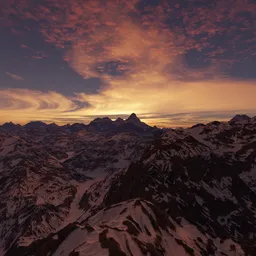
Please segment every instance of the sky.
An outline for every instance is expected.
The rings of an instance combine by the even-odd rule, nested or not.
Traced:
[[[135,113],[146,123],[163,127],[189,126],[196,123],[205,123],[215,120],[226,121],[236,114],[256,115],[256,4],[254,0],[147,0],[36,0],[0,0],[0,123],[11,122],[23,124],[33,120],[39,120],[49,123],[65,124],[78,122],[87,123],[97,117],[109,116],[111,118],[121,117],[126,118],[130,113]]]

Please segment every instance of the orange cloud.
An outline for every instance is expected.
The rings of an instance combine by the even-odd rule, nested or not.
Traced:
[[[105,88],[97,94],[78,94],[73,98],[64,96],[54,92],[49,92],[45,93],[37,91],[27,90],[0,90],[0,121],[5,122],[10,120],[21,123],[27,122],[33,120],[41,120],[49,122],[66,123],[68,119],[70,122],[89,122],[93,117],[109,115],[109,116],[124,115],[128,115],[132,112],[136,112],[143,120],[152,124],[157,124],[163,126],[173,125],[172,126],[191,124],[191,120],[196,122],[211,119],[205,117],[200,121],[200,112],[213,112],[217,115],[226,112],[230,113],[235,110],[246,113],[255,113],[255,100],[256,88],[255,83],[236,82],[225,80],[220,80],[196,83],[170,83],[162,78],[152,76],[147,78],[141,77],[141,80],[147,84],[147,79],[152,81],[152,79],[160,85],[158,88],[152,85],[139,87],[132,83],[128,84],[120,80],[109,87]],[[180,113],[181,117],[175,120],[169,117],[170,113]],[[78,108],[77,101],[84,103],[88,103],[89,107]],[[149,118],[154,114],[154,118]]]
[[[169,113],[211,111],[229,111],[235,109],[239,109],[244,111],[254,109],[255,107],[255,101],[254,96],[256,92],[256,87],[254,82],[237,82],[226,80],[220,80],[200,82],[179,82],[169,81],[161,76],[152,74],[145,77],[141,76],[140,80],[137,76],[134,81],[132,79],[129,83],[125,80],[112,81],[111,86],[104,89],[97,94],[78,94],[77,100],[84,102],[88,102],[90,106],[86,111],[92,115],[112,115],[116,113],[124,114],[128,114],[134,111],[139,114],[156,113],[168,114]],[[138,81],[140,81],[140,86],[136,86]]]
[[[118,28],[109,28],[103,32],[100,30],[93,33],[87,38],[78,40],[73,43],[72,47],[67,54],[66,59],[75,70],[86,78],[91,77],[100,77],[107,80],[116,78],[111,77],[106,74],[100,75],[96,69],[99,64],[114,61],[128,64],[129,68],[129,75],[146,72],[150,69],[160,72],[164,72],[165,66],[172,63],[175,56],[181,52],[167,38],[165,34],[164,36],[157,28],[145,29],[129,21],[126,21],[121,23]]]
[[[38,91],[22,89],[5,89],[0,91],[0,122],[14,121],[20,123],[22,123],[33,120],[53,120],[59,117],[63,117],[70,112],[74,111],[77,107],[71,99],[69,99],[62,95],[54,92],[49,92],[45,93]]]
[[[108,1],[80,1],[76,0],[64,1],[48,1],[44,6],[30,2],[23,0],[15,10],[15,14],[26,19],[32,19],[40,24],[42,34],[46,41],[66,50],[64,58],[74,70],[85,78],[96,77],[101,78],[103,86],[96,94],[89,94],[79,93],[73,98],[67,98],[62,95],[51,92],[45,93],[30,91],[19,93],[25,97],[20,98],[15,90],[5,91],[1,94],[13,102],[13,108],[4,106],[0,113],[4,116],[3,121],[8,117],[7,112],[13,113],[14,120],[25,120],[34,118],[46,120],[78,120],[85,116],[127,114],[134,112],[145,116],[149,113],[156,113],[160,116],[169,113],[181,113],[207,111],[229,111],[237,109],[245,112],[255,108],[254,97],[256,90],[256,85],[254,81],[240,82],[227,79],[222,72],[222,64],[234,62],[233,57],[226,60],[223,56],[226,51],[233,50],[233,55],[240,54],[236,49],[236,44],[240,39],[244,30],[253,37],[255,36],[254,28],[242,14],[246,12],[255,13],[255,5],[248,0],[240,0],[214,1],[215,5],[206,5],[197,7],[189,2],[185,8],[177,1],[173,2],[162,0],[159,5],[153,7],[148,5],[142,8],[138,7],[139,0],[129,1],[112,0]],[[193,70],[187,68],[182,55],[192,49],[199,51],[206,50],[206,55],[214,63],[206,68]],[[216,35],[222,35],[228,38],[226,47],[220,45],[216,48],[210,41]],[[104,69],[104,63],[115,62],[120,75],[114,75]],[[85,102],[90,105],[86,108],[77,108],[75,101]],[[229,30],[237,33],[229,33],[223,26],[223,21],[232,24]],[[248,45],[247,51],[254,51],[252,38]],[[34,11],[28,11],[30,4]],[[48,106],[41,109],[42,104]],[[216,60],[220,56],[224,59]]]

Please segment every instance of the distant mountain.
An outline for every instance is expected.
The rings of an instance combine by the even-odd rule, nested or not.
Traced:
[[[33,122],[23,126],[17,126],[11,123],[2,126],[0,132],[0,255],[12,256],[39,255],[45,256],[52,255],[72,256],[119,255],[199,256],[256,256],[255,236],[256,228],[256,118],[237,117],[231,122],[213,122],[195,125],[189,128],[169,129],[160,129],[147,126],[134,114],[125,120],[120,119],[113,121],[108,118],[99,118],[87,125],[77,124],[63,126]]]
[[[144,132],[151,128],[151,127],[144,123],[140,121],[140,119],[133,113],[125,120],[118,118],[117,120],[113,121],[111,119],[107,117],[101,118],[97,118],[90,123],[87,128],[87,130],[94,131],[103,132],[101,131],[121,132]]]
[[[117,118],[114,122],[117,126],[120,125],[124,124],[125,121],[123,119],[119,117],[120,118]]]
[[[47,130],[60,130],[72,132],[76,132],[80,131],[85,130],[92,132],[104,132],[108,131],[115,132],[143,132],[148,131],[152,129],[157,129],[157,127],[152,127],[143,122],[139,119],[135,113],[133,113],[126,119],[118,118],[113,122],[109,117],[97,118],[92,121],[87,125],[83,123],[77,123],[60,126],[54,123],[49,124],[39,121],[32,121],[22,126],[18,124],[14,124],[11,122],[3,124],[0,129],[11,132],[19,132],[22,130],[32,130],[30,129],[42,131]],[[233,123],[241,123],[256,119],[256,117],[251,118],[246,115],[235,115],[228,123],[232,124]],[[214,121],[208,124],[217,126],[222,123],[218,121]],[[195,126],[203,126],[206,124],[197,124]],[[170,129],[166,128],[162,130]]]
[[[233,117],[229,122],[230,123],[239,122],[250,121],[251,118],[249,116],[245,115],[237,115]]]
[[[21,129],[21,125],[15,124],[11,122],[7,123],[4,123],[1,127],[0,125],[0,130],[2,130],[12,132],[17,132]]]
[[[75,123],[71,125],[67,124],[69,125],[65,125],[61,127],[62,129],[73,133],[74,132],[78,132],[82,130],[86,130],[87,129],[87,125],[86,125],[82,123]]]
[[[90,123],[87,128],[88,130],[95,131],[99,131],[97,132],[104,131],[111,131],[115,129],[116,127],[115,123],[109,118],[108,117],[105,117],[101,118],[97,118],[91,122]]]
[[[39,129],[47,127],[47,124],[43,122],[39,121],[34,121],[30,122],[24,125],[25,128],[32,129]]]
[[[109,132],[113,133],[128,132],[133,132],[142,133],[147,132],[153,128],[140,121],[140,119],[134,114],[132,114],[125,120],[118,118],[114,121],[107,117],[97,118],[92,121],[87,125],[81,123],[67,124],[69,125],[59,126],[53,123],[51,124],[47,124],[43,122],[39,121],[33,121],[26,124],[24,126],[16,125],[12,123],[6,123],[0,127],[0,129],[10,132],[18,133],[22,132],[23,133],[29,132],[32,130],[38,134],[43,132],[68,132],[75,133],[80,131],[97,132]]]
[[[140,121],[140,119],[136,116],[137,115],[133,113],[133,114],[130,115],[125,121],[126,124],[132,124],[146,131],[147,129],[152,128],[146,124],[145,123]]]

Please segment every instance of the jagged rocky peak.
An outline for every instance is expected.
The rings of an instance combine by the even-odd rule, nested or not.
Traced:
[[[4,123],[1,127],[0,125],[0,130],[10,133],[15,133],[19,132],[22,128],[22,126],[18,124],[14,124],[13,122],[8,122]]]
[[[148,129],[150,126],[140,120],[135,113],[133,113],[125,120],[125,124],[131,124],[136,126],[144,130]]]
[[[12,122],[7,122],[3,124],[2,127],[2,128],[6,128],[7,129],[12,128],[10,129],[20,127],[20,125],[16,124],[15,124]]]
[[[118,117],[114,122],[118,125],[123,124],[125,122],[122,118]]]
[[[217,126],[221,124],[221,122],[217,121],[213,121],[208,124],[209,125]]]
[[[99,118],[101,117],[97,118],[90,122],[90,123],[87,128],[92,131],[101,131],[105,130],[104,131],[108,130],[109,131],[115,127],[115,125],[113,121],[108,117]]]
[[[47,126],[50,127],[60,127],[55,123],[51,123]]]
[[[235,115],[229,122],[229,123],[245,121],[250,121],[251,118],[247,115],[243,114],[237,114],[239,115]]]
[[[98,118],[94,119],[91,123],[100,123],[98,122],[102,123],[105,122],[103,123],[108,123],[113,121],[108,117],[104,117],[102,118]]]
[[[140,121],[140,120],[135,113],[133,113],[125,120],[130,121]]]
[[[11,122],[7,122],[3,124],[3,126],[8,125],[16,125],[14,123],[10,121]]]
[[[139,119],[135,113],[133,113],[124,121],[127,123],[139,124],[142,123],[140,119]]]
[[[111,121],[112,123],[112,120],[108,117],[103,117],[102,120],[105,121]]]
[[[48,126],[49,125],[41,121],[32,121],[30,122],[25,125],[24,126],[25,130],[30,131],[32,131],[45,132]]]
[[[200,123],[197,124],[192,126],[191,129],[199,127],[203,127],[207,125]]]
[[[38,127],[42,127],[47,126],[47,124],[41,121],[32,121],[28,123],[24,126],[27,127],[31,127],[33,128],[36,127],[34,128]]]
[[[47,130],[50,132],[57,131],[55,132],[59,131],[59,126],[55,123],[51,123],[47,125]]]
[[[88,126],[83,123],[75,123],[71,125],[69,125],[67,126],[70,131],[73,132],[77,132],[83,130],[85,130],[87,127]]]

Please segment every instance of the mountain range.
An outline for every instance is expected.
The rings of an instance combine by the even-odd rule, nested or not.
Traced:
[[[35,130],[35,132],[50,132],[60,130],[58,131],[73,132],[77,132],[82,130],[92,132],[146,132],[152,130],[153,128],[143,122],[141,122],[139,118],[133,113],[125,120],[121,118],[117,118],[114,122],[109,117],[97,118],[92,121],[87,125],[83,123],[75,123],[71,125],[70,124],[59,126],[55,123],[47,124],[43,122],[39,121],[33,121],[28,123],[23,126],[11,122],[3,124],[0,129],[4,131],[17,133],[25,130],[27,131],[31,130]]]
[[[127,120],[119,118],[113,121],[107,117],[94,119],[90,124],[76,124],[60,126],[36,121],[22,126],[11,123],[4,123],[0,129],[0,255],[13,256],[41,256],[58,255],[81,256],[107,255],[114,256],[140,256],[144,255],[159,256],[221,256],[256,255],[256,117],[251,118],[245,115],[237,115],[228,122],[213,121],[207,124],[197,124],[189,128],[169,129],[160,129],[144,123],[133,113]]]

